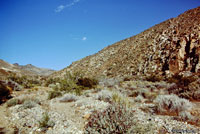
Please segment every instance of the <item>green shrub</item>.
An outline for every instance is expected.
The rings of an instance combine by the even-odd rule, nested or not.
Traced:
[[[63,79],[59,79],[59,82],[57,81],[59,84],[59,86],[54,87],[54,90],[57,91],[73,92],[77,95],[81,95],[83,90],[90,88],[92,88],[96,86],[98,82],[97,81],[97,80],[90,78],[83,78],[81,74],[77,73],[73,74],[69,72],[66,72],[66,73]],[[50,79],[50,81],[53,81],[53,79]]]
[[[38,79],[37,77],[33,77],[23,76],[18,76],[15,74],[11,74],[8,78],[8,80],[11,80],[19,84],[25,88],[31,88],[35,86],[36,85],[41,85],[41,83]]]
[[[55,90],[51,91],[49,91],[48,95],[48,99],[52,99],[60,96],[63,94],[59,91]]]
[[[47,112],[45,112],[42,117],[42,118],[39,122],[39,127],[43,129],[44,130],[45,130],[50,127],[52,127],[56,124],[52,121],[51,121],[49,116]]]

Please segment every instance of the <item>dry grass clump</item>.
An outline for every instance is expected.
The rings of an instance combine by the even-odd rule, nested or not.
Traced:
[[[179,115],[180,112],[187,111],[191,110],[192,106],[193,106],[192,103],[191,104],[188,100],[181,98],[180,98],[177,96],[173,94],[169,95],[161,95],[157,96],[157,97],[154,101],[154,102],[156,105],[156,112],[162,114],[166,114]]]
[[[42,117],[40,121],[39,122],[39,127],[44,131],[45,131],[50,127],[52,127],[56,124],[54,122],[50,120],[49,114],[46,112],[45,112]]]
[[[123,105],[129,107],[131,106],[129,101],[128,97],[127,97],[119,92],[113,92],[112,97],[112,102],[119,104],[119,105]]]

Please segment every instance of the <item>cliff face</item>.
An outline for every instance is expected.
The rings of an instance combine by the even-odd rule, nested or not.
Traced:
[[[175,74],[187,71],[194,73],[200,72],[200,7],[187,11],[175,18],[170,19],[155,26],[137,35],[118,42],[112,45],[105,48],[99,52],[95,54],[82,59],[73,63],[68,67],[52,75],[55,76],[59,76],[63,74],[66,70],[71,71],[81,71],[88,75],[97,76],[104,75],[112,77],[115,76],[140,75],[149,75],[153,74],[162,75]]]

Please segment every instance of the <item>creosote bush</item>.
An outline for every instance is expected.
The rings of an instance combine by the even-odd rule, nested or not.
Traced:
[[[85,127],[85,133],[88,134],[94,134],[92,133],[99,134],[123,134],[128,132],[128,131],[131,127],[134,120],[133,121],[133,116],[134,112],[130,109],[122,105],[112,104],[112,105],[102,112],[98,111],[96,111],[91,115],[87,124]]]

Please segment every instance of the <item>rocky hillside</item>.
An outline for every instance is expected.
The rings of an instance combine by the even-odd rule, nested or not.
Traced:
[[[163,75],[170,74],[175,74],[186,71],[196,73],[200,71],[200,63],[199,59],[200,51],[200,7],[187,11],[175,18],[172,18],[159,24],[152,27],[137,35],[118,42],[112,45],[107,47],[95,54],[84,58],[71,64],[70,66],[54,74],[53,76],[60,76],[64,74],[66,70],[71,71],[81,71],[86,73],[86,75],[98,76],[103,75],[112,77],[115,76],[143,75],[147,76],[153,74]]]

